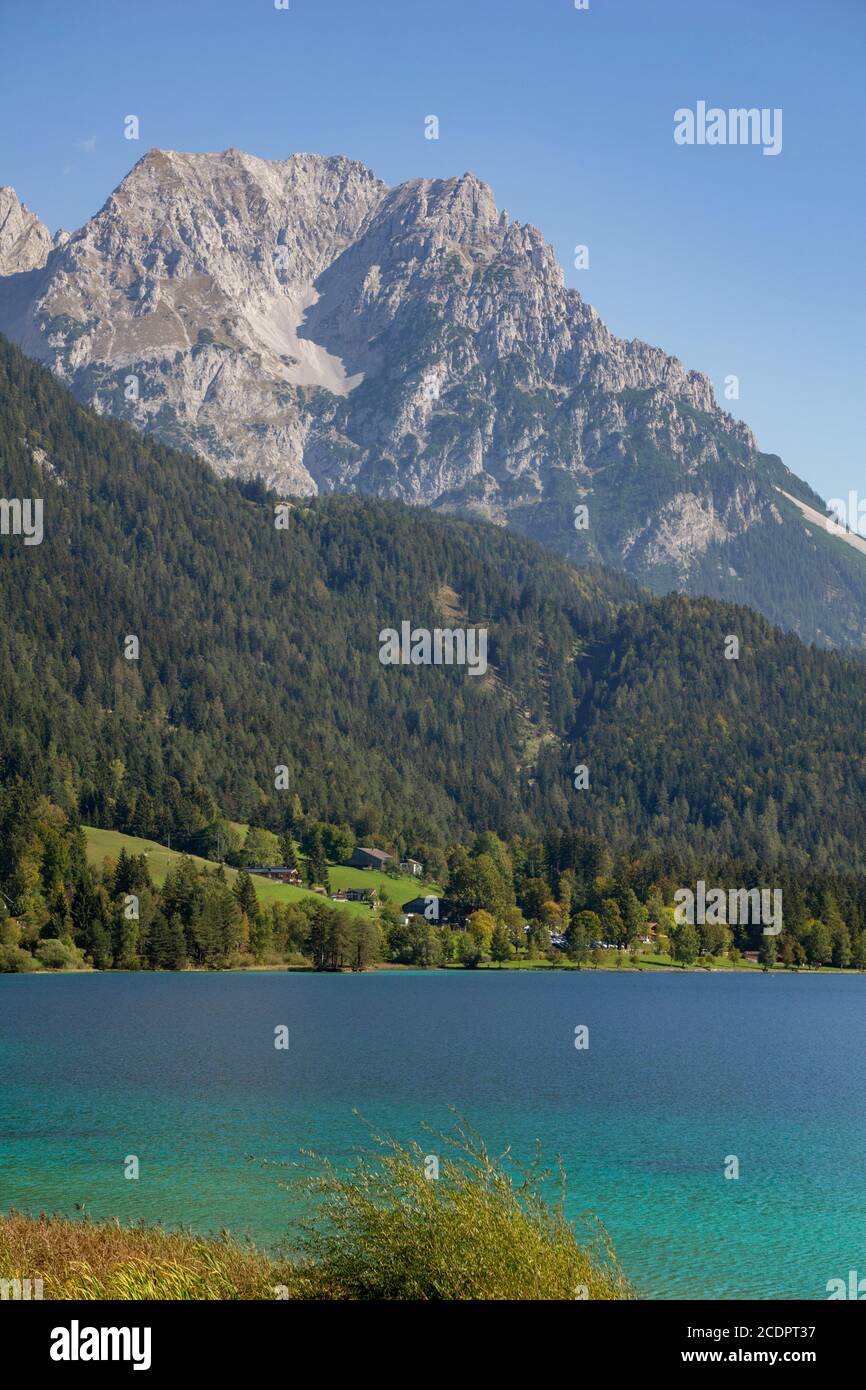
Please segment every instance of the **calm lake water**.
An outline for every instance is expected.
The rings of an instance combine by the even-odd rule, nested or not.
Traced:
[[[209,1231],[225,1228],[271,1248],[287,1233],[293,1199],[278,1186],[283,1175],[247,1159],[296,1160],[309,1147],[342,1163],[367,1136],[354,1108],[376,1125],[437,1151],[421,1122],[448,1128],[453,1104],[495,1147],[506,1143],[528,1159],[538,1137],[548,1155],[561,1154],[569,1176],[569,1212],[593,1211],[605,1222],[626,1269],[644,1297],[825,1299],[828,1279],[866,1272],[866,1212],[863,1146],[866,1123],[866,977],[818,975],[389,972],[360,976],[244,974],[0,976],[0,1206],[71,1213],[80,1201],[93,1217],[142,1218]],[[140,1159],[139,1181],[123,1178],[123,1159],[133,1153]],[[588,1051],[575,1050],[574,1029],[584,1023],[591,1031]],[[289,1052],[274,1048],[274,1028],[290,1029]],[[727,1155],[739,1158],[739,1180],[723,1177]]]

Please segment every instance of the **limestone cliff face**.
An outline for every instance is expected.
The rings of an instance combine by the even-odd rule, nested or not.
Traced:
[[[759,551],[783,551],[805,567],[815,546],[799,512],[777,490],[821,504],[775,457],[760,454],[750,430],[716,405],[710,380],[654,346],[616,339],[565,278],[539,231],[499,212],[489,188],[472,173],[446,180],[412,180],[391,189],[355,160],[306,154],[271,162],[242,153],[190,154],[153,150],[137,164],[97,214],[71,237],[52,237],[6,188],[0,194],[0,330],[52,368],[87,403],[203,456],[221,474],[256,475],[287,495],[353,489],[480,515],[520,528],[578,558],[617,564],[657,588],[693,588],[750,601],[793,627],[799,624],[759,593]],[[575,529],[577,506],[587,507],[587,526]],[[845,621],[861,630],[862,614]]]
[[[53,244],[51,234],[38,218],[21,203],[11,187],[3,185],[0,189],[0,276],[9,276],[29,271],[44,265]]]
[[[314,281],[354,238],[385,189],[365,168],[348,160],[301,156],[275,164],[229,150],[221,155],[187,155],[154,150],[139,162],[94,218],[53,253],[27,286],[0,286],[0,326],[27,351],[45,361],[90,404],[155,432],[167,442],[196,450],[222,472],[261,473],[271,482],[302,492],[313,490],[303,459],[309,425],[300,398],[306,388],[340,393],[350,389],[340,362],[296,332],[315,296]]]

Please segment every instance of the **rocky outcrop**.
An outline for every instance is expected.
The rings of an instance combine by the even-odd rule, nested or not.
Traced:
[[[43,267],[53,244],[50,232],[41,222],[18,198],[14,189],[3,185],[0,189],[0,276],[9,276]]]

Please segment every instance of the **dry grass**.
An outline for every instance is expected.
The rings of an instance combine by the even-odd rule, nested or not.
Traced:
[[[125,1227],[116,1222],[100,1223],[44,1217],[32,1218],[13,1212],[0,1220],[0,1279],[42,1279],[44,1299],[129,1299],[244,1300],[274,1298],[274,1286],[284,1282],[276,1266],[253,1248],[240,1246],[226,1238],[210,1240],[144,1226]]]

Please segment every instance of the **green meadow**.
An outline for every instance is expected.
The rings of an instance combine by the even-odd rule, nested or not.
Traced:
[[[114,831],[85,826],[88,862],[99,868],[106,857],[116,859],[123,848],[130,855],[146,854],[154,884],[158,887],[162,885],[170,867],[183,857],[182,853],[150,840]],[[381,872],[328,864],[332,892],[355,887],[370,890],[374,887],[399,905],[424,892],[436,892],[436,888],[408,875],[392,878]],[[267,905],[272,902],[287,903],[296,902],[310,895],[307,887],[295,887],[253,875],[253,880],[259,900]],[[357,916],[369,913],[369,909],[362,903],[349,902],[340,905]],[[217,868],[217,862],[190,855],[191,860],[199,867]],[[226,878],[232,883],[237,877],[237,870],[225,865]]]

